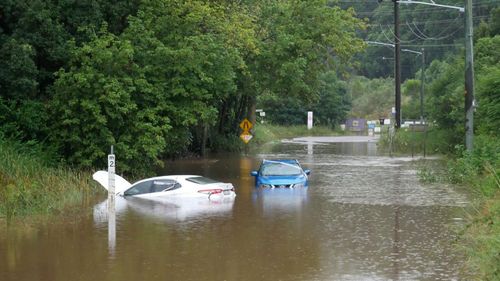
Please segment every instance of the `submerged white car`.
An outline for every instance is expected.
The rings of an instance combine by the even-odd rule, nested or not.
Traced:
[[[206,198],[212,200],[219,200],[222,198],[233,198],[236,196],[234,188],[231,183],[223,183],[206,177],[195,175],[176,175],[162,176],[145,179],[132,184],[120,176],[115,175],[115,194],[126,197],[130,196],[148,199],[156,199],[164,197],[185,197]],[[108,171],[99,171],[93,174],[93,179],[100,183],[108,191]]]

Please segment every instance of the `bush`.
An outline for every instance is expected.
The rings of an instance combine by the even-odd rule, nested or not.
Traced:
[[[495,138],[486,136],[476,136],[475,141],[474,148],[472,152],[464,150],[463,146],[457,146],[457,153],[460,157],[449,163],[449,181],[453,183],[464,184],[472,186],[481,193],[487,196],[491,196],[499,189],[498,184],[496,187],[494,179],[499,177],[500,169],[500,144]]]

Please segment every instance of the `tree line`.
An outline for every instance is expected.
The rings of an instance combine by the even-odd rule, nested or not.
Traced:
[[[237,1],[181,0],[84,0],[80,1],[66,0],[7,0],[0,5],[0,137],[44,144],[68,164],[84,168],[103,166],[110,144],[120,153],[122,172],[144,172],[161,163],[161,159],[189,151],[200,152],[206,147],[215,148],[225,143],[224,139],[237,137],[239,121],[255,112],[257,102],[268,105],[271,111],[276,104],[271,101],[291,99],[310,108],[326,102],[335,107],[319,114],[324,124],[336,124],[349,109],[349,102],[336,73],[348,65],[351,57],[365,46],[357,33],[364,28],[364,22],[356,18],[352,9],[345,10],[321,0],[305,1],[301,0],[285,1],[257,0]]]

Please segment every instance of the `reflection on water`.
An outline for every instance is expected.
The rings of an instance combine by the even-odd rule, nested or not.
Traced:
[[[295,211],[300,213],[307,203],[307,187],[305,188],[298,188],[294,189],[284,188],[262,189],[256,188],[253,193],[252,200],[256,208],[262,208],[265,216],[272,216],[278,213],[283,212]]]
[[[182,160],[167,162],[162,174],[197,174],[232,183],[238,195],[230,201],[213,202],[206,200],[170,200],[154,201],[137,198],[116,198],[115,206],[116,216],[114,237],[109,231],[114,226],[108,218],[106,201],[93,205],[93,215],[85,219],[72,222],[53,221],[27,233],[16,228],[0,229],[0,280],[106,280],[355,280],[461,280],[460,271],[463,259],[452,244],[457,234],[451,229],[462,227],[462,208],[467,205],[467,197],[449,185],[423,185],[418,181],[415,164],[411,157],[392,158],[379,153],[375,143],[327,143],[302,139],[268,147],[248,156],[233,154],[216,154],[206,158]],[[250,171],[258,169],[261,159],[296,158],[304,167],[312,171],[308,189],[256,189]]]
[[[116,241],[116,198],[114,195],[108,195],[107,204],[108,232],[108,246],[110,254],[112,257],[115,255]]]
[[[184,221],[194,219],[202,219],[208,216],[227,216],[231,214],[234,202],[234,198],[222,198],[218,200],[209,200],[206,198],[157,198],[124,198],[119,195],[116,199],[116,212],[119,218],[125,214],[129,210],[141,215],[161,221],[170,222]],[[94,222],[97,224],[105,223],[108,219],[107,199],[104,201],[95,205],[93,209]]]

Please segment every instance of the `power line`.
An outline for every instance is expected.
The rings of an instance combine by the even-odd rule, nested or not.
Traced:
[[[459,46],[463,46],[463,43],[458,43],[454,44],[433,44],[415,45],[402,45],[402,47],[421,47],[425,48],[432,47],[450,47]]]
[[[335,2],[342,3],[360,3],[373,2],[377,2],[379,1],[373,0],[374,1],[360,0],[338,0]],[[476,1],[476,2],[472,4],[474,5],[488,3],[500,3],[500,0],[490,0],[486,1]],[[461,1],[456,1],[458,2],[453,4],[459,4],[464,3]]]
[[[412,33],[417,37],[421,39],[426,40],[426,38],[422,37],[418,34],[414,32],[410,25],[409,25],[407,21],[406,24],[411,32]]]
[[[458,18],[453,18],[455,19],[434,20],[427,21],[413,22],[416,24],[438,23],[455,22],[457,22]],[[368,26],[374,26],[378,27],[379,25],[384,26],[393,26],[393,24],[385,24],[373,23],[369,23],[365,25]],[[477,16],[472,19],[478,20],[488,18],[491,16]]]
[[[439,37],[431,37],[422,32],[415,23],[412,23],[415,28],[420,34],[422,36],[420,36],[414,32],[414,31],[411,27],[407,21],[406,24],[411,32],[416,36],[424,40],[435,40],[433,41],[442,40],[450,37],[456,33],[460,30],[461,30],[461,27],[456,28],[454,31],[444,36],[440,36],[445,33],[446,33],[451,25],[449,26],[445,29],[438,35],[437,36]],[[420,37],[423,36],[424,38]]]
[[[397,37],[393,30],[389,28],[390,31],[392,36],[395,38],[396,38],[400,41],[398,42],[403,42],[407,43],[416,41],[416,39],[408,40],[404,40],[400,37]],[[382,31],[385,38],[389,41],[391,41],[391,39],[389,39],[389,38],[385,33],[381,26],[380,27],[380,28]]]
[[[448,11],[450,14],[455,12],[450,11],[446,8],[440,7],[431,7],[421,8],[418,7],[414,8],[406,9],[402,11],[401,10],[401,14],[413,14],[418,13],[427,14],[430,12],[438,12],[442,13],[444,9],[444,11]],[[377,8],[372,11],[356,11],[354,12],[358,15],[364,14],[362,15],[391,15],[392,11],[388,10],[384,10],[380,11],[377,6]],[[481,6],[486,7],[491,6],[496,2],[500,3],[500,1],[498,1],[492,2],[494,1],[486,3],[476,3],[475,6],[476,8]],[[408,4],[404,6],[406,7],[410,7]]]

